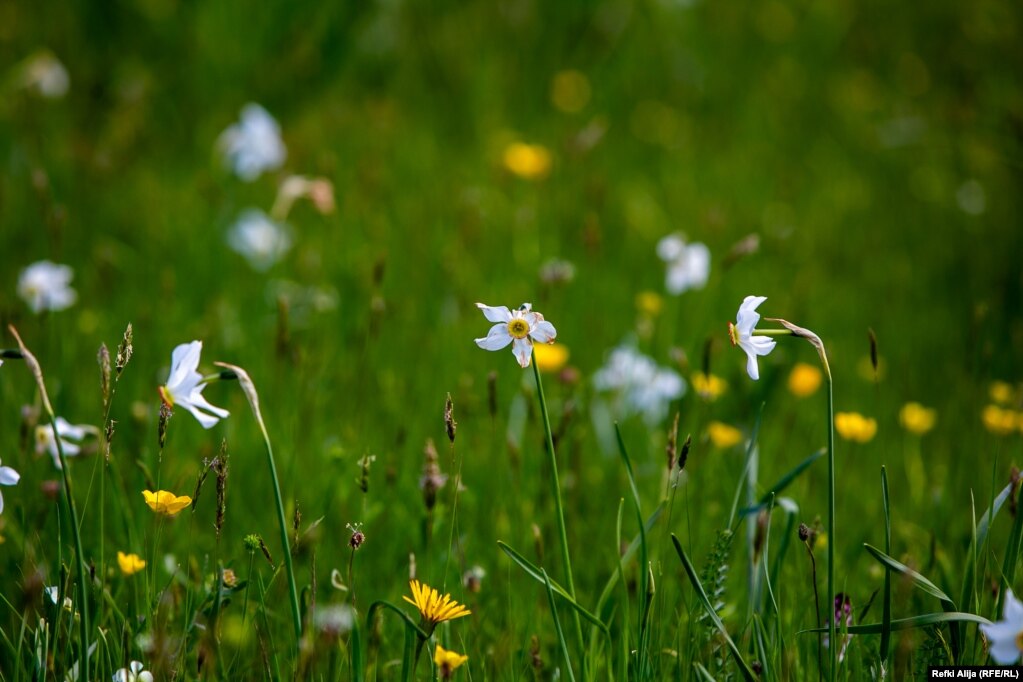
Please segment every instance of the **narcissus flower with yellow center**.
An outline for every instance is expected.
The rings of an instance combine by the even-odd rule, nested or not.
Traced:
[[[521,367],[526,369],[530,364],[534,341],[547,344],[553,343],[557,333],[553,325],[545,320],[542,314],[531,311],[531,303],[525,303],[513,312],[504,306],[493,307],[477,302],[477,307],[482,311],[488,321],[496,323],[490,330],[486,337],[474,339],[479,348],[494,351],[500,350],[511,344],[513,352]]]
[[[228,411],[210,404],[201,394],[207,384],[197,370],[202,349],[202,341],[195,340],[189,343],[179,345],[173,350],[171,368],[167,383],[159,389],[162,401],[171,408],[179,405],[193,414],[205,429],[209,429],[221,419],[230,415]]]
[[[991,658],[1000,665],[1011,665],[1017,663],[1023,650],[1023,604],[1014,595],[1010,589],[1006,592],[1003,614],[1003,620],[990,624],[982,624],[978,627],[989,641]]]
[[[185,496],[178,496],[171,492],[162,490],[155,493],[145,489],[142,493],[144,496],[146,503],[154,512],[171,516],[175,515],[191,504],[192,498]]]
[[[753,336],[755,328],[760,319],[760,315],[755,309],[767,299],[762,296],[746,296],[743,301],[737,313],[736,323],[729,323],[729,334],[733,345],[738,345],[747,355],[747,371],[752,380],[759,380],[759,373],[757,356],[766,356],[776,347],[776,340],[763,336]]]

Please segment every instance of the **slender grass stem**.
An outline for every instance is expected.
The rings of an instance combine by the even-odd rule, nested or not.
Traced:
[[[88,587],[86,580],[86,570],[78,516],[72,492],[72,484],[70,471],[56,423],[56,416],[48,396],[40,365],[34,356],[27,348],[14,327],[9,325],[10,331],[17,341],[25,361],[36,380],[43,406],[49,419],[61,466],[65,507],[70,523],[75,550],[76,575],[79,594],[80,632],[79,653],[81,679],[85,682],[90,680],[90,668],[88,658],[90,628],[89,621]]]
[[[828,611],[830,654],[829,679],[833,682],[836,678],[837,654],[836,625],[833,610],[835,591],[834,587],[835,579],[836,511],[835,498],[834,414],[833,389],[833,382],[830,370],[822,347],[821,355],[824,366],[827,385],[828,460],[828,572],[827,577]]]
[[[566,587],[571,597],[575,600],[575,588],[566,527],[564,515],[557,461],[547,406],[540,373],[538,368],[534,350],[531,359],[546,439],[546,448],[551,472],[550,477],[552,488],[562,561],[566,575]],[[580,652],[585,652],[581,621],[578,613],[573,612],[577,643]],[[583,664],[585,668],[585,658],[582,657]],[[582,677],[586,678],[585,671]]]

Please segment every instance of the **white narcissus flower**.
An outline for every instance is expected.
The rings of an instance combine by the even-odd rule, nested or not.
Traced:
[[[990,654],[993,660],[1001,665],[1011,665],[1017,663],[1020,657],[1023,643],[1023,604],[1014,595],[1011,589],[1007,590],[1003,611],[1003,620],[990,624],[978,625],[990,644]]]
[[[232,249],[246,258],[255,270],[262,272],[267,270],[281,259],[291,249],[292,241],[287,225],[276,222],[259,209],[246,209],[228,231],[227,242]]]
[[[166,384],[159,389],[163,401],[171,408],[179,405],[192,413],[204,428],[209,429],[221,419],[230,416],[228,411],[210,404],[201,394],[207,384],[203,382],[203,376],[197,372],[203,342],[196,340],[189,343],[179,345],[173,350],[171,370]]]
[[[522,368],[529,367],[531,360],[533,340],[543,343],[553,343],[557,333],[553,325],[545,320],[542,314],[532,311],[530,302],[511,312],[506,306],[493,307],[477,302],[477,307],[482,311],[488,321],[496,323],[490,330],[486,337],[475,339],[476,344],[481,348],[492,351],[500,350],[511,344],[513,352]]]
[[[36,314],[45,310],[56,311],[63,310],[73,305],[77,299],[77,292],[69,286],[74,274],[71,267],[44,260],[31,264],[20,273],[17,288],[18,294]]]
[[[703,288],[708,281],[711,261],[709,248],[703,243],[687,244],[680,234],[672,234],[661,239],[657,246],[658,256],[667,263],[666,288],[670,294],[677,295],[687,290]]]
[[[596,372],[593,378],[594,387],[599,391],[608,391],[616,393],[615,403],[619,417],[623,418],[635,414],[642,414],[648,425],[655,426],[665,419],[671,401],[681,397],[686,389],[686,383],[678,373],[671,369],[659,366],[654,359],[641,353],[630,344],[623,344],[611,352],[604,366]]]
[[[756,312],[756,308],[767,299],[762,296],[746,296],[737,313],[737,319],[735,324],[729,322],[729,334],[733,345],[738,345],[747,355],[747,371],[752,380],[759,380],[759,373],[757,356],[767,356],[775,347],[777,342],[772,339],[764,336],[754,336],[753,333],[756,325],[760,319],[760,314]]]
[[[12,468],[7,466],[0,466],[0,485],[9,486],[16,485],[20,479],[20,474]],[[3,497],[0,493],[0,514],[2,514],[4,506]]]
[[[90,425],[76,425],[72,424],[62,417],[56,417],[57,432],[65,457],[75,457],[81,452],[81,443],[90,434],[98,434],[98,429]],[[53,426],[47,423],[37,425],[35,431],[36,451],[39,455],[45,452],[50,454],[57,469],[62,469],[56,440],[54,439]]]
[[[131,661],[128,668],[119,669],[112,677],[113,682],[153,682],[154,678],[150,672],[143,670],[144,666],[140,661]]]
[[[286,157],[286,149],[282,140],[278,123],[262,106],[251,102],[242,109],[240,121],[227,128],[218,138],[218,146],[224,154],[227,162],[238,176],[244,181],[254,181],[265,171],[278,169],[284,162]]]

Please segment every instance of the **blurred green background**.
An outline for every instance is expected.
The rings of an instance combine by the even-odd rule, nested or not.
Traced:
[[[744,295],[767,295],[760,312],[808,326],[825,338],[835,376],[837,407],[877,418],[879,434],[869,445],[839,444],[839,525],[849,581],[869,578],[860,542],[880,543],[879,465],[891,471],[899,550],[927,555],[930,532],[955,556],[968,533],[970,489],[982,503],[1020,452],[1020,437],[989,435],[980,419],[990,381],[1023,379],[1023,231],[1020,227],[1023,120],[1023,11],[1011,0],[924,3],[735,1],[473,2],[87,2],[49,6],[20,1],[0,3],[0,321],[15,324],[41,360],[59,413],[75,423],[99,423],[102,415],[94,356],[101,341],[115,347],[126,322],[134,323],[136,355],[116,390],[114,456],[134,526],[108,533],[108,543],[127,544],[149,521],[138,493],[156,462],[155,417],[172,347],[197,337],[205,342],[203,368],[220,359],[247,367],[261,392],[288,499],[297,500],[307,521],[324,516],[313,541],[320,583],[348,561],[346,522],[365,521],[358,599],[397,598],[404,590],[409,552],[422,554],[420,478],[424,440],[443,441],[442,407],[449,391],[455,400],[465,493],[458,503],[462,553],[443,577],[450,485],[444,489],[435,549],[419,560],[420,576],[452,587],[462,569],[480,563],[491,577],[474,606],[482,624],[465,650],[500,667],[536,633],[543,593],[502,559],[494,540],[532,548],[535,522],[556,554],[534,407],[517,448],[508,447],[509,408],[523,391],[522,373],[508,351],[485,353],[472,343],[490,327],[472,303],[515,306],[528,300],[555,324],[582,381],[547,380],[556,422],[571,407],[560,453],[581,592],[597,591],[614,567],[614,511],[627,489],[619,461],[596,445],[589,416],[590,378],[610,349],[637,331],[636,294],[657,291],[665,304],[639,348],[687,377],[705,362],[729,383],[725,395],[706,405],[691,390],[672,407],[693,437],[689,528],[698,557],[726,520],[742,452],[717,450],[703,436],[709,418],[749,430],[763,401],[761,482],[772,480],[824,443],[823,396],[798,401],[784,387],[794,361],[815,362],[811,347],[785,340],[762,364],[759,384],[745,377],[743,354],[728,345],[726,329]],[[251,531],[276,538],[257,431],[236,388],[214,384],[205,394],[233,415],[208,434],[184,412],[175,415],[162,467],[167,489],[190,492],[200,462],[227,437],[233,454],[225,554],[244,564],[240,538]],[[19,428],[19,407],[33,399],[28,375],[9,363],[0,374],[0,456],[24,475],[5,495],[3,574],[16,577],[55,558],[45,538],[57,521],[35,492],[54,472],[48,458],[32,459]],[[247,206],[270,211],[281,179],[290,174],[324,177],[334,184],[337,210],[326,215],[299,201],[288,216],[295,247],[268,272],[258,272],[227,246],[226,231]],[[246,184],[226,170],[215,145],[247,102],[259,102],[278,120],[288,152],[283,168]],[[79,302],[67,311],[36,317],[15,293],[21,268],[42,258],[73,266]],[[667,296],[656,242],[673,231],[708,245],[714,259],[707,288]],[[650,508],[663,492],[663,424],[650,432],[634,417],[623,424]],[[923,478],[909,476],[897,409],[910,399],[938,409],[937,428],[922,440]],[[24,69],[46,49],[64,65],[70,82],[65,96],[47,99],[23,83]],[[509,143],[542,144],[552,159],[542,178],[520,178],[502,162]],[[808,521],[825,512],[822,463],[791,491]],[[165,551],[210,552],[212,533],[164,534]],[[879,383],[863,372],[868,327],[876,331],[883,369]],[[571,282],[543,282],[540,267],[556,258],[575,265]],[[359,457],[375,454],[368,495],[358,490]],[[733,260],[728,251],[751,233],[759,236],[758,251]],[[74,463],[79,490],[88,491],[94,462]],[[487,376],[497,371],[498,412],[488,414]],[[89,490],[86,543],[95,543],[95,492]],[[877,577],[846,589],[865,601]],[[508,609],[509,596],[523,591],[537,602]]]

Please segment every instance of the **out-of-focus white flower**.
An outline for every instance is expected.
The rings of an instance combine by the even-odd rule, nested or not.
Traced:
[[[160,388],[161,397],[168,406],[172,408],[179,405],[192,413],[204,428],[209,429],[221,419],[230,416],[228,411],[210,404],[202,394],[207,384],[203,382],[203,377],[197,370],[202,349],[202,341],[195,340],[189,343],[179,345],[172,351],[172,364],[167,383]]]
[[[757,296],[746,296],[743,301],[737,313],[737,320],[735,324],[729,322],[729,333],[733,345],[738,345],[747,355],[747,371],[752,380],[759,380],[759,373],[757,356],[766,356],[775,348],[776,343],[773,339],[763,336],[754,336],[753,332],[757,323],[760,319],[760,314],[756,312],[756,308],[765,301],[767,297]]]
[[[324,606],[317,606],[313,613],[313,623],[316,629],[325,635],[336,637],[350,632],[354,624],[354,613],[352,608],[345,604],[333,604]]]
[[[81,442],[89,435],[98,435],[98,429],[90,425],[75,425],[70,423],[62,417],[56,417],[57,432],[65,457],[74,457],[81,453]],[[61,469],[61,465],[57,443],[54,438],[53,427],[49,423],[37,425],[35,430],[36,452],[40,454],[48,452],[51,456],[56,468]]]
[[[77,301],[77,292],[69,286],[74,274],[72,268],[66,265],[60,265],[45,260],[34,263],[20,272],[17,289],[19,296],[24,299],[35,314],[45,310],[58,311],[68,308]]]
[[[286,158],[286,149],[280,134],[280,127],[274,118],[260,105],[250,102],[242,109],[240,121],[227,128],[218,138],[218,145],[235,174],[245,181],[252,181],[258,178],[263,172],[280,168]]]
[[[51,99],[58,99],[64,96],[68,91],[70,82],[69,76],[65,67],[53,53],[47,50],[41,50],[29,57],[22,63],[20,77],[22,87],[36,92],[43,97]]]
[[[545,321],[542,314],[531,311],[531,303],[525,303],[513,312],[504,306],[493,307],[477,302],[477,307],[482,311],[488,321],[496,323],[491,329],[486,337],[474,339],[479,347],[487,350],[496,351],[512,345],[514,354],[522,368],[530,366],[533,340],[543,343],[553,343],[556,336],[556,330],[550,322]]]
[[[677,295],[689,289],[699,289],[705,286],[709,277],[710,267],[710,253],[708,247],[702,243],[687,244],[680,234],[671,234],[661,239],[657,246],[658,256],[667,263],[666,289],[670,294]]]
[[[17,484],[20,479],[20,474],[12,468],[7,466],[0,466],[0,485],[7,486],[12,486]],[[2,514],[4,507],[4,505],[2,493],[0,493],[0,514]]]
[[[228,231],[227,241],[230,247],[235,251],[245,257],[253,268],[261,272],[267,270],[281,259],[291,249],[292,241],[287,226],[276,222],[260,210],[254,208],[245,210]]]
[[[128,668],[119,669],[112,677],[113,682],[153,682],[154,678],[150,672],[143,670],[144,666],[140,661],[131,661]]]
[[[1006,592],[1003,610],[1003,620],[990,624],[981,624],[979,627],[987,639],[990,645],[990,655],[999,665],[1011,665],[1018,662],[1023,648],[1023,603],[1015,597],[1011,589]]]
[[[641,413],[649,426],[661,423],[667,414],[670,402],[682,396],[686,389],[686,383],[678,373],[668,368],[661,367],[650,357],[645,355],[630,345],[622,345],[611,352],[606,363],[593,377],[594,388],[601,391],[614,391],[617,395],[617,403],[621,418]]]

